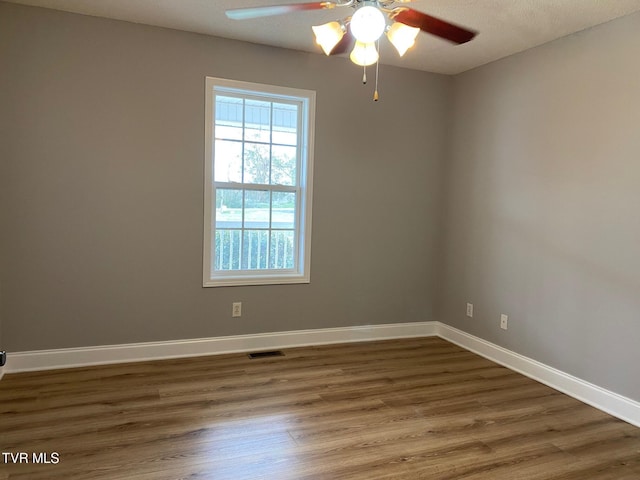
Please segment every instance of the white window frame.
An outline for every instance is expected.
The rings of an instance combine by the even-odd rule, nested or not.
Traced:
[[[310,283],[311,229],[313,170],[315,103],[315,91],[276,86],[211,77],[206,77],[205,114],[205,158],[204,211],[203,276],[203,287],[281,284]],[[215,251],[215,240],[216,210],[215,206],[216,186],[223,183],[214,180],[215,164],[214,132],[215,124],[215,98],[218,93],[245,96],[252,99],[296,101],[301,106],[301,117],[298,134],[298,163],[296,171],[297,178],[296,187],[297,192],[296,219],[297,254],[294,269],[215,270],[212,264],[212,256]],[[243,188],[247,186],[255,188],[261,186],[241,183],[232,186]]]

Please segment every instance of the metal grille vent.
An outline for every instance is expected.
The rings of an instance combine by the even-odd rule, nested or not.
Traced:
[[[248,356],[250,359],[254,359],[272,357],[284,356],[284,352],[277,350],[272,351],[258,352],[249,353]]]

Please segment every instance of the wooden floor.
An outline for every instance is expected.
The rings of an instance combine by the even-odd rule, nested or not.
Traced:
[[[0,479],[78,479],[159,480],[196,479],[317,479],[544,480],[640,480],[640,430],[538,383],[435,337],[284,350],[285,357],[250,360],[241,354],[8,375],[0,382],[0,452],[27,452],[29,464],[6,464],[0,457]],[[57,452],[58,464],[33,464],[32,454]]]

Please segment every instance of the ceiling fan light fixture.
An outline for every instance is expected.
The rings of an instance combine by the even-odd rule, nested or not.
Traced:
[[[354,45],[349,57],[354,64],[364,67],[375,64],[375,85],[374,100],[378,100],[378,85],[379,39],[384,32],[401,57],[415,44],[417,34],[421,31],[459,45],[470,41],[476,36],[477,32],[405,6],[394,7],[394,3],[407,3],[414,0],[331,0],[319,1],[290,0],[284,5],[272,5],[230,9],[225,12],[228,18],[236,20],[252,19],[309,10],[327,10],[337,8],[353,8],[353,14],[345,18],[312,27],[316,42],[322,49],[326,55],[340,55],[346,53]],[[363,83],[366,83],[366,68],[363,68]]]
[[[388,39],[396,49],[401,57],[405,54],[407,50],[415,44],[415,40],[421,29],[413,27],[395,21],[388,29],[386,33]]]
[[[375,46],[374,42],[366,43],[356,41],[354,48],[350,54],[350,58],[353,63],[360,66],[368,66],[373,64],[378,61],[379,55]]]
[[[361,7],[353,14],[350,25],[351,31],[356,40],[366,44],[374,42],[383,34],[386,24],[385,15],[377,8],[370,5]]]
[[[344,35],[345,31],[344,25],[336,21],[317,26],[311,26],[314,33],[316,42],[323,50],[327,56],[331,54],[331,52],[340,41]]]

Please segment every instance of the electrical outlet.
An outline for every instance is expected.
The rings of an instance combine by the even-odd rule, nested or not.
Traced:
[[[473,304],[469,303],[467,303],[466,306],[466,316],[471,317],[473,317]]]
[[[501,314],[500,323],[500,327],[501,329],[506,330],[508,329],[508,316],[504,314]]]
[[[242,315],[242,303],[240,302],[234,302],[232,305],[232,317],[241,317]]]

